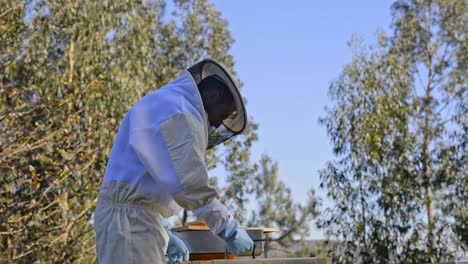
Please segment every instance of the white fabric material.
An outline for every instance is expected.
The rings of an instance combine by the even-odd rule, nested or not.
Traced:
[[[181,206],[189,210],[194,210],[207,204],[213,200],[217,195],[216,190],[209,185],[209,181],[208,174],[205,162],[205,155],[207,140],[206,134],[203,133],[204,127],[189,113],[179,113],[160,124],[162,134],[171,157],[179,182],[184,187],[182,191],[174,194],[175,201]]]
[[[145,96],[126,114],[115,139],[98,199],[95,215],[97,249],[100,263],[154,263],[158,259],[162,259],[167,247],[167,234],[160,223],[161,217],[168,217],[178,212],[183,207],[190,210],[199,212],[200,218],[208,224],[216,232],[225,227],[230,218],[226,208],[215,199],[217,194],[214,188],[210,187],[205,162],[205,154],[208,138],[208,121],[198,89],[190,73],[184,71],[180,77],[160,89]],[[152,262],[148,259],[157,259]]]
[[[169,83],[160,89],[148,94],[129,110],[122,122],[114,142],[103,183],[114,182],[122,182],[134,185],[146,190],[152,194],[154,198],[160,202],[162,209],[161,215],[168,217],[179,212],[182,206],[187,206],[191,209],[203,206],[198,200],[196,206],[190,202],[200,199],[204,195],[198,196],[192,194],[196,191],[209,193],[204,196],[215,198],[216,193],[207,186],[204,157],[201,153],[205,151],[208,137],[208,122],[199,91],[190,73],[184,71],[179,78]],[[195,161],[184,159],[175,159],[175,145],[168,146],[167,135],[178,135],[179,145],[193,138],[192,146],[183,147],[197,154],[198,161],[197,168],[190,168],[200,172],[198,176],[192,173],[190,182],[186,180],[187,176],[180,174],[190,169],[180,169],[183,167],[194,166]],[[182,201],[187,201],[187,205],[178,204],[173,198],[177,196]],[[197,190],[193,189],[193,181],[198,182]],[[163,135],[162,127],[165,123],[166,136]],[[210,199],[205,198],[201,203],[210,203]],[[182,113],[186,118],[179,118]],[[189,189],[193,192],[185,192]],[[192,122],[187,122],[188,118]]]
[[[98,262],[102,264],[137,263],[166,263],[165,253],[167,248],[169,237],[161,223],[162,217],[159,213],[159,203],[155,200],[145,191],[135,186],[123,183],[113,182],[105,184],[101,187],[95,213],[94,222],[96,234],[96,245]]]
[[[212,202],[198,209],[193,211],[193,213],[207,225],[210,229],[212,231],[217,234],[226,228],[232,221],[232,217],[228,210],[218,199],[214,199]]]

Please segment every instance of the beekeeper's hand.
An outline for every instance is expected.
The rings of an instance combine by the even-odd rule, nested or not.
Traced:
[[[169,240],[167,252],[168,257],[171,264],[174,263],[181,263],[184,261],[188,261],[189,259],[189,251],[183,240],[178,237],[172,231],[168,230],[167,231],[167,232],[169,236]]]
[[[189,259],[189,251],[183,240],[178,237],[175,233],[170,230],[167,220],[163,220],[162,224],[167,233],[169,237],[169,241],[167,251],[167,255],[171,264],[174,263],[181,263],[184,261],[188,261]]]
[[[253,241],[250,237],[245,230],[239,228],[239,224],[236,220],[232,220],[230,224],[222,231],[217,235],[226,241],[228,251],[236,255],[241,253],[252,249],[253,245]]]

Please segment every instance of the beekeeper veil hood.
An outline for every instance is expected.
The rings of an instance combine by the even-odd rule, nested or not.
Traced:
[[[233,97],[235,108],[234,112],[224,119],[220,125],[216,128],[212,127],[210,130],[207,149],[209,149],[227,140],[236,135],[241,133],[245,130],[247,122],[245,107],[237,86],[229,74],[220,63],[212,59],[204,59],[187,69],[191,74],[196,82],[197,86],[207,77],[212,76],[221,81],[226,85]]]

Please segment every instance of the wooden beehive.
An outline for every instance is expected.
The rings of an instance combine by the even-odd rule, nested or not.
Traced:
[[[224,259],[233,259],[237,257],[233,254],[227,252],[225,241],[209,230],[208,226],[201,222],[190,222],[185,226],[172,229],[178,236],[185,241],[190,252],[190,260],[201,260]],[[255,241],[255,255],[261,255],[263,248],[263,241],[265,238],[265,234],[279,231],[279,228],[249,227],[240,227],[246,230],[251,238]],[[253,252],[246,252],[245,255],[251,255]]]

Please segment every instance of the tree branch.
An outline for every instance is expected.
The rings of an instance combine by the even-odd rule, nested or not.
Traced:
[[[20,4],[18,3],[9,9],[0,14],[0,19],[4,16],[5,16],[10,12],[18,8],[19,6],[20,8]]]
[[[73,39],[70,40],[69,54],[68,52],[69,58],[69,70],[68,83],[66,83],[70,86],[71,85],[73,81],[74,63],[74,51],[75,43]]]
[[[69,223],[64,233],[59,236],[53,240],[52,240],[51,244],[55,243],[58,240],[62,238],[64,237],[62,236],[68,236],[69,233],[71,229],[76,223],[79,220],[93,207],[92,205],[96,203],[97,199],[96,197],[91,204],[91,205],[86,208],[78,215],[76,217],[71,223]]]
[[[19,255],[13,257],[13,260],[16,260],[26,256],[32,253],[33,251],[33,249],[31,249]]]

